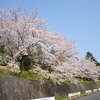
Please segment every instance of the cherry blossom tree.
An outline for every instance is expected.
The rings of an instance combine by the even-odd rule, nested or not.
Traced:
[[[54,67],[56,72],[57,72],[61,75],[62,75],[63,78],[67,80],[69,80],[73,82],[77,82],[76,78],[78,77],[83,78],[95,80],[97,80],[100,75],[100,70],[93,61],[92,63],[91,60],[83,59],[77,59],[73,57],[69,57],[71,58],[67,58],[67,60],[61,64],[59,64],[59,65]]]
[[[55,32],[51,32],[47,29],[46,25],[46,21],[44,19],[36,17],[38,16],[38,11],[36,10],[31,13],[32,14],[24,13],[22,12],[20,8],[11,8],[13,9],[3,10],[5,9],[0,9],[0,49],[2,46],[4,50],[3,53],[5,53],[1,56],[4,57],[7,64],[11,61],[19,61],[20,65],[20,69],[22,73],[23,70],[27,70],[34,67],[34,69],[40,72],[45,72],[46,77],[49,77],[53,79],[65,80],[69,80],[74,82],[78,82],[76,81],[76,77],[89,78],[93,80],[97,79],[100,74],[99,73],[100,69],[97,68],[99,67],[96,67],[95,63],[89,60],[85,59],[76,59],[74,56],[78,53],[75,46],[73,41],[71,41],[62,34]]]
[[[41,49],[41,53],[42,53],[41,57],[42,57],[41,61],[39,62],[43,62],[45,61],[50,63],[52,62],[53,64],[56,60],[56,57],[59,55],[73,56],[73,55],[77,54],[76,48],[75,47],[73,43],[74,42],[68,41],[69,40],[64,37],[64,35],[54,32],[49,32],[47,28],[46,27],[46,22],[44,19],[40,18],[37,17],[38,13],[38,11],[36,10],[31,13],[33,14],[21,14],[21,9],[17,8],[14,8],[6,10],[2,9],[0,11],[0,43],[1,47],[3,45],[5,46],[5,50],[6,58],[9,60],[7,61],[14,60],[18,57],[20,58],[20,68],[21,70],[23,59],[23,57],[28,57],[31,50],[32,54],[36,54],[38,48],[40,47]],[[41,59],[38,59],[37,55],[34,56],[35,60],[39,60]]]

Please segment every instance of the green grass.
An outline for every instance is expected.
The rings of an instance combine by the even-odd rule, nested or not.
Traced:
[[[8,76],[8,77],[10,76],[11,77],[12,76],[12,77],[25,78],[25,79],[40,79],[40,77],[37,72],[33,71],[33,70],[23,71],[22,75],[19,74],[19,73],[16,72],[11,72],[10,69],[8,69],[5,67],[4,68],[2,67],[0,68],[0,76]],[[9,68],[9,67],[8,68]]]
[[[40,79],[40,78],[37,72],[36,72],[32,70],[27,70],[29,71],[24,71],[21,76],[21,78],[30,79]]]
[[[86,95],[86,93],[85,92],[81,92],[81,95]]]
[[[54,80],[43,78],[38,74],[39,73],[33,70],[29,70],[27,71],[23,71],[22,75],[18,74],[20,73],[12,72],[5,72],[7,73],[3,72],[0,72],[0,76],[13,77],[21,78],[22,79],[26,79],[37,80],[41,80],[47,82],[53,82]]]
[[[60,83],[66,83],[64,84],[72,83],[70,81],[66,80]]]
[[[49,79],[43,79],[43,81],[48,82],[53,82],[53,80]]]
[[[79,83],[85,84],[89,84],[93,81],[82,81]]]
[[[55,99],[57,100],[63,100],[68,98],[68,96],[62,96],[64,97],[59,97]]]
[[[7,77],[11,76],[11,75],[4,73],[0,73],[0,76],[7,76]]]
[[[89,84],[93,82],[94,81],[84,78],[78,77],[76,78],[80,83],[85,84]]]
[[[40,80],[46,82],[56,82],[56,81],[51,79],[47,79],[41,76],[42,75],[34,70],[23,71],[22,75],[18,74],[20,73],[15,72],[11,72],[10,69],[11,69],[8,65],[7,67],[5,66],[1,66],[0,69],[0,76],[13,77],[15,77],[23,79],[27,79],[36,80]],[[59,83],[65,83],[66,84],[71,82],[66,80],[62,82]]]

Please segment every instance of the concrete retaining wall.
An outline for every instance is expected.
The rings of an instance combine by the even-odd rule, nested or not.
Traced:
[[[32,80],[22,79],[17,78],[13,77],[6,77],[0,76],[0,100],[27,100],[37,98],[44,97],[57,96],[55,97],[61,96],[65,96],[69,94],[67,93],[78,92],[78,91],[82,92],[86,90],[97,88],[100,88],[100,82],[93,83],[89,84],[76,84],[78,85],[74,84],[70,83],[71,84],[63,84],[61,85],[56,83],[50,82],[45,82]]]

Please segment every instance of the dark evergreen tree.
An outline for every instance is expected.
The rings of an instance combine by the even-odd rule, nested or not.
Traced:
[[[98,62],[91,52],[88,51],[86,54],[86,59],[90,59],[90,60],[95,62],[97,66],[98,64]]]

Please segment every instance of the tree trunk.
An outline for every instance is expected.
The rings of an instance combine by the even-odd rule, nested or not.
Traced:
[[[20,74],[19,72],[20,77],[22,77],[23,69],[23,57],[20,61]]]

